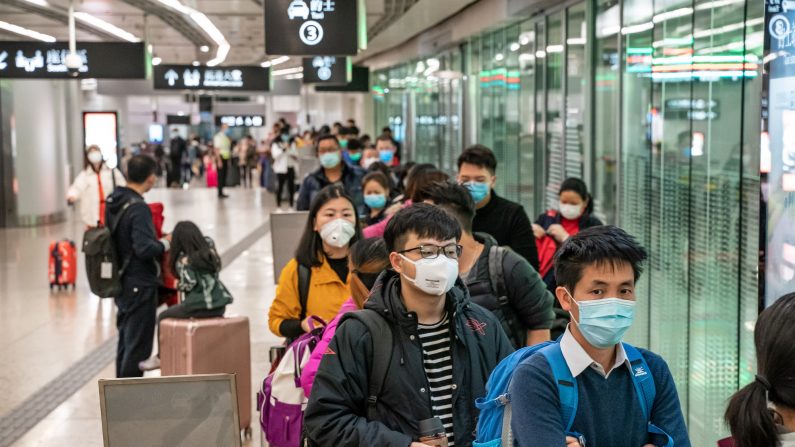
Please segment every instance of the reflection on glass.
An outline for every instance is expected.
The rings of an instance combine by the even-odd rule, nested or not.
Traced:
[[[585,4],[581,3],[568,9],[567,15],[566,52],[566,98],[565,125],[565,162],[564,177],[583,177],[584,139],[585,95],[586,91],[585,66],[586,58],[585,54],[588,32],[585,19]]]
[[[564,168],[563,133],[563,54],[564,50],[563,39],[563,24],[564,10],[547,17],[547,41],[545,49],[546,57],[546,99],[547,155],[546,208],[557,208],[559,188],[565,176]]]
[[[541,189],[538,185],[543,185],[535,175],[536,151],[536,87],[535,22],[529,21],[522,24],[519,41],[518,60],[520,76],[520,108],[521,112],[519,134],[519,175],[521,179],[519,201],[525,208],[528,215],[534,216],[542,211],[536,202],[536,196]]]

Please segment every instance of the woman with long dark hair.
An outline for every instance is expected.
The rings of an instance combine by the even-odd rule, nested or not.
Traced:
[[[269,328],[274,334],[288,338],[295,338],[310,330],[309,320],[313,315],[329,322],[337,314],[345,301],[350,296],[348,259],[350,246],[361,238],[358,215],[352,198],[346,195],[342,185],[329,185],[319,191],[312,200],[304,232],[295,253],[295,258],[289,261],[281,272],[274,301],[269,311]],[[302,303],[300,292],[305,285],[307,291],[306,302]],[[299,278],[308,276],[308,284],[302,285]]]
[[[220,317],[224,315],[226,306],[233,301],[231,294],[220,280],[219,275],[222,265],[221,260],[211,239],[205,237],[195,223],[187,221],[178,222],[172,233],[170,251],[173,270],[179,278],[178,288],[184,297],[181,303],[167,309],[159,314],[157,322],[158,329],[162,320],[169,318],[183,319]],[[157,369],[160,365],[159,355],[139,363],[139,368],[143,371]]]
[[[757,361],[757,372],[755,380],[733,395],[729,403],[725,416],[726,421],[731,431],[735,447],[795,447],[795,323],[795,293],[783,296],[771,306],[761,313],[756,324],[754,336]]]
[[[312,351],[311,357],[301,373],[301,382],[306,396],[310,395],[313,382],[321,360],[329,344],[334,336],[339,322],[344,315],[349,312],[363,309],[377,278],[390,265],[389,258],[389,253],[382,238],[362,239],[351,246],[349,260],[351,297],[344,303],[336,317],[324,329],[322,339]]]

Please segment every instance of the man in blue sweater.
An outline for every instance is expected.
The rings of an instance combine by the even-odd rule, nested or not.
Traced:
[[[562,420],[559,393],[549,364],[544,355],[534,355],[519,365],[513,375],[511,390],[513,411],[511,427],[518,447],[583,447],[581,441],[587,442],[587,447],[649,447],[666,445],[667,438],[649,432],[649,421],[670,436],[675,447],[691,447],[673,378],[665,361],[659,356],[646,350],[638,349],[648,365],[656,388],[656,396],[647,421],[644,415],[632,378],[633,372],[621,340],[633,321],[635,302],[635,285],[641,273],[641,265],[648,255],[632,236],[615,226],[600,226],[584,230],[568,239],[555,256],[555,270],[558,281],[556,296],[564,310],[570,313],[572,322],[560,340],[560,349],[577,386],[578,405],[571,429],[567,432]],[[581,434],[582,438],[571,435]]]

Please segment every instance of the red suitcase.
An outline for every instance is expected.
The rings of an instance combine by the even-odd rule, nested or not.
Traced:
[[[246,437],[251,438],[252,389],[251,384],[251,363],[249,329],[249,320],[245,317],[229,317],[224,318],[190,319],[166,319],[161,322],[159,330],[160,346],[161,372],[162,376],[226,373],[236,374],[237,390],[240,421],[240,428]]]
[[[165,303],[170,307],[179,303],[178,284],[178,279],[172,271],[170,257],[167,252],[161,260],[162,274],[162,279],[163,283],[160,289],[159,294],[161,304]],[[163,237],[163,233],[162,229],[164,221],[164,204],[157,202],[149,204],[153,219],[153,224],[155,229],[156,237],[159,239]]]
[[[76,287],[77,269],[77,250],[74,242],[70,240],[53,241],[49,246],[49,258],[48,271],[50,288],[52,289],[57,286],[59,290],[62,288],[66,288],[70,285],[74,288]]]

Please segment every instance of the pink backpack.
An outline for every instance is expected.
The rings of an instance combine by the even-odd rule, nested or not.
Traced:
[[[308,400],[301,385],[301,374],[308,361],[313,350],[321,339],[326,325],[325,321],[313,316],[310,321],[311,331],[303,335],[290,344],[277,367],[263,382],[261,389],[257,394],[257,403],[260,414],[260,422],[262,430],[269,445],[273,447],[299,447],[302,435],[303,412],[306,407]],[[315,322],[320,323],[315,327]]]

